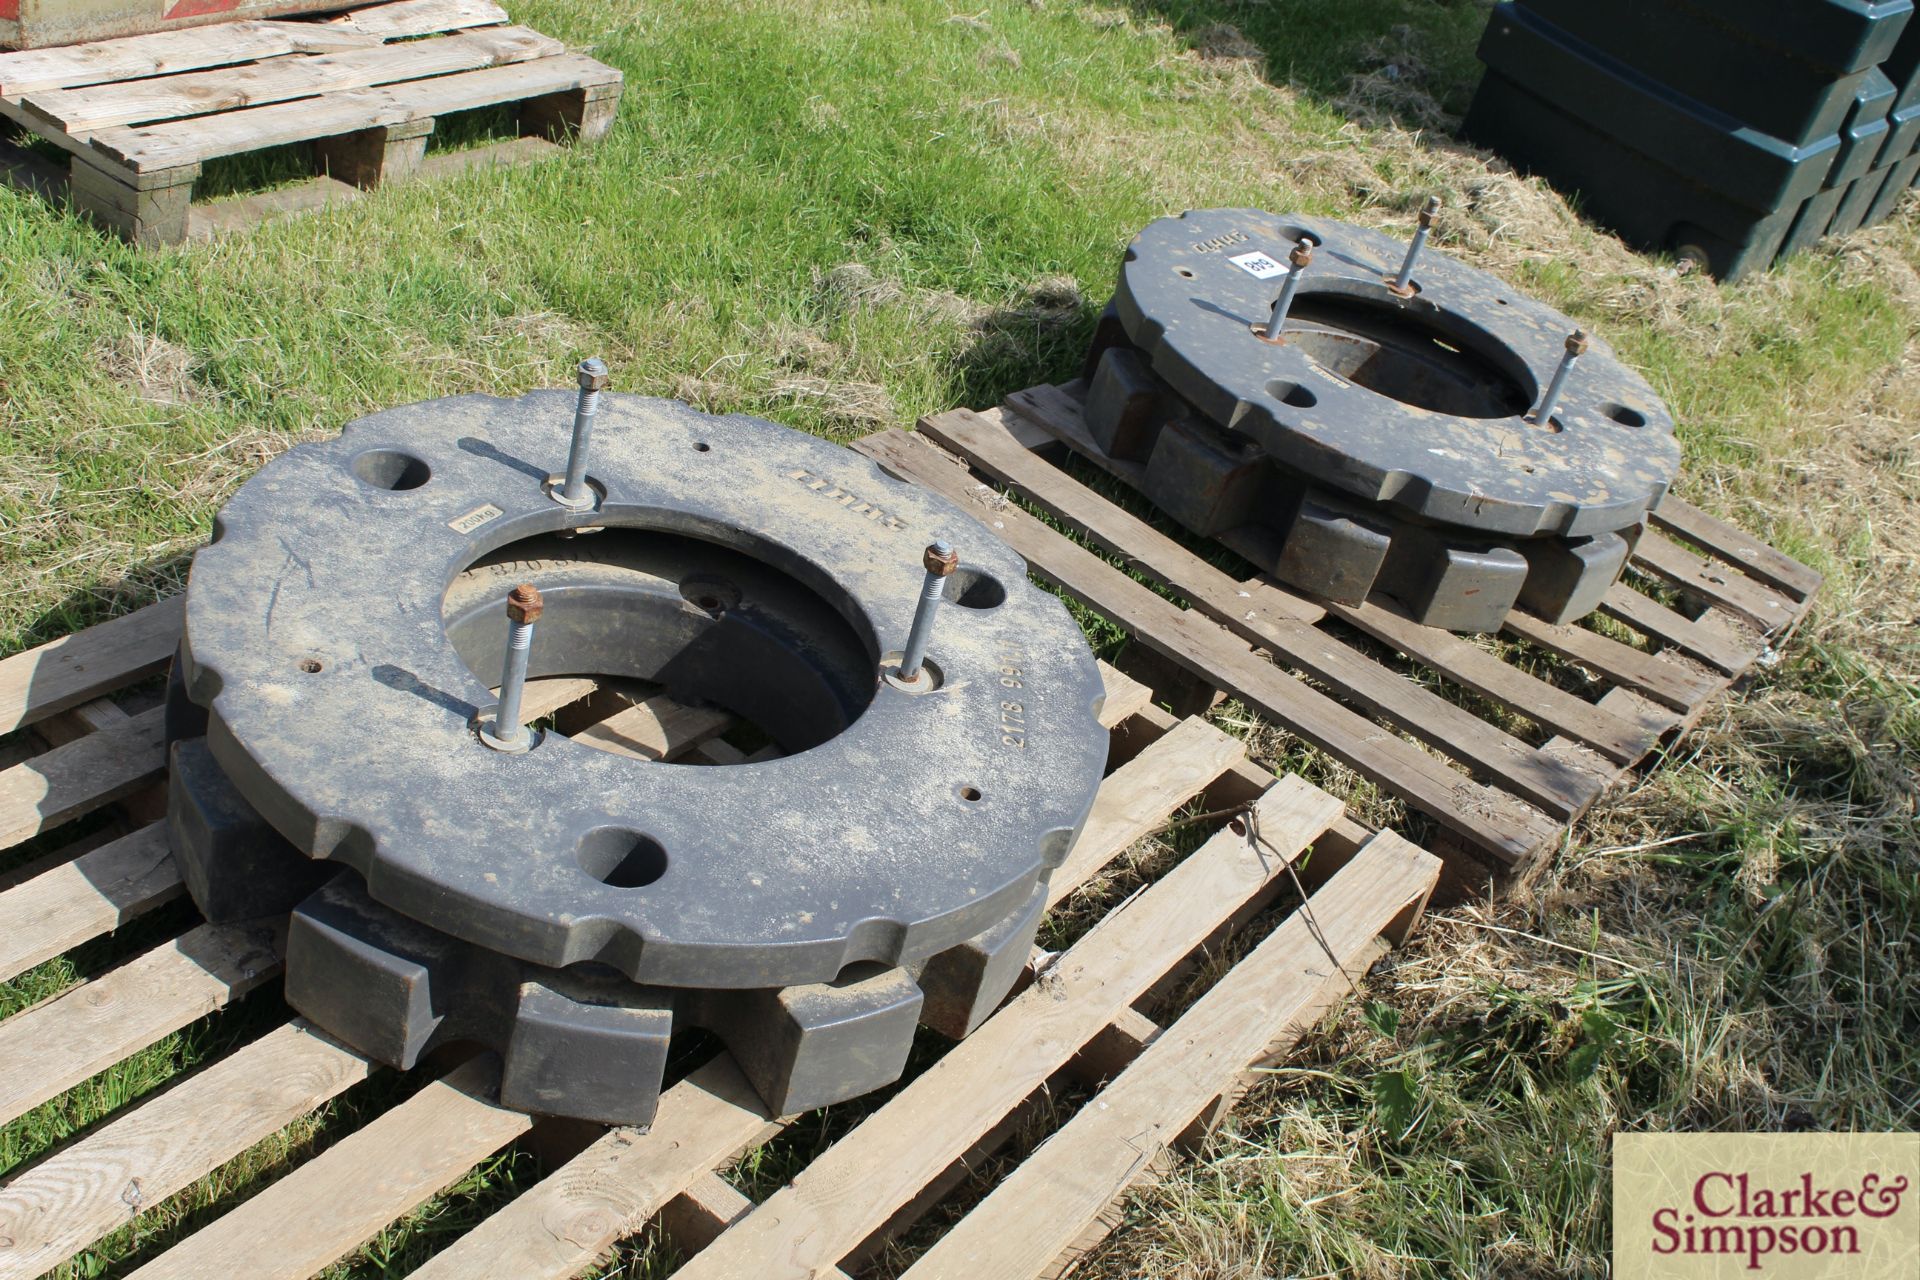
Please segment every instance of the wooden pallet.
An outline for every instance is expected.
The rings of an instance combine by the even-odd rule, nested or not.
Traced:
[[[0,158],[0,175],[44,194],[64,193],[72,208],[102,227],[143,246],[172,244],[274,212],[314,206],[399,180],[483,164],[520,162],[551,150],[557,141],[595,141],[610,127],[622,89],[621,73],[526,27],[507,25],[507,13],[491,0],[394,0],[323,20],[251,21],[0,55],[0,117],[64,150],[64,173],[15,149]],[[308,142],[318,179],[304,188],[255,198],[212,215],[191,205],[194,186],[208,160]],[[440,115],[517,103],[522,139],[426,161],[425,149]]]
[[[914,1277],[1051,1274],[1110,1226],[1109,1210],[1130,1186],[1155,1175],[1176,1143],[1238,1096],[1252,1066],[1286,1050],[1386,949],[1412,929],[1440,871],[1438,861],[1392,833],[1373,833],[1344,815],[1341,803],[1294,776],[1276,780],[1218,728],[1157,709],[1144,686],[1106,668],[1113,758],[1087,827],[1049,887],[1054,904],[1184,810],[1205,839],[1193,853],[1112,908],[1062,954],[1035,953],[1026,990],[871,1113],[762,1206],[749,1201],[717,1172],[792,1121],[768,1115],[727,1056],[713,1057],[668,1089],[651,1132],[538,1123],[493,1105],[499,1065],[491,1055],[434,1064],[434,1081],[187,1237],[143,1254],[139,1277],[305,1277],[345,1255],[509,1144],[541,1142],[552,1172],[415,1274],[458,1277],[569,1277],[654,1220],[692,1257],[684,1276],[830,1276],[863,1262],[968,1181],[970,1171],[1065,1090],[1098,1091],[913,1264]],[[159,706],[151,687],[179,641],[178,597],[0,662],[0,732],[13,752],[43,748],[0,770],[0,852],[90,815],[109,823],[0,878],[0,977],[10,979],[182,896],[155,797],[165,771]],[[295,1019],[117,1112],[0,1184],[0,1279],[37,1275],[86,1249],[309,1112],[384,1070]],[[0,1123],[9,1123],[145,1047],[278,981],[282,921],[195,927],[0,1023]],[[724,763],[726,717],[651,699],[599,720],[604,746],[664,759],[698,748]],[[1269,933],[1163,1030],[1151,1017],[1230,933],[1279,918]],[[595,682],[550,679],[530,691],[529,710],[566,718]]]
[[[855,445],[891,470],[962,503],[1026,558],[1034,572],[1126,629],[1145,649],[1204,689],[1225,691],[1434,820],[1448,835],[1432,842],[1461,880],[1483,886],[1490,871],[1505,879],[1537,869],[1577,817],[1648,753],[1696,721],[1715,696],[1784,641],[1806,612],[1821,575],[1678,499],[1667,498],[1633,555],[1632,570],[1679,592],[1677,609],[1624,580],[1610,591],[1599,613],[1641,638],[1639,647],[1604,633],[1591,622],[1556,627],[1516,611],[1505,624],[1505,650],[1413,623],[1385,599],[1350,607],[1307,598],[1261,574],[1241,580],[1084,485],[1059,464],[1076,455],[1138,489],[1142,468],[1104,455],[1084,429],[1078,383],[1018,392],[1002,410],[949,412],[922,420],[918,433],[881,432]],[[1190,603],[1184,608],[1012,503],[1003,494],[1017,496]],[[1548,659],[1573,664],[1589,674],[1589,688],[1575,692],[1530,673]],[[1264,562],[1258,531],[1243,530],[1220,541],[1252,563]],[[1473,700],[1534,725],[1530,739],[1472,708]],[[1458,702],[1428,686],[1437,683],[1472,697]]]

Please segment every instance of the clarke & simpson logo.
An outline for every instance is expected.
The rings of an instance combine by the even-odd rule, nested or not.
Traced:
[[[1799,1280],[1803,1277],[1913,1278],[1920,1269],[1920,1134],[1621,1134],[1614,1141],[1614,1275],[1622,1280],[1766,1275],[1772,1280]]]

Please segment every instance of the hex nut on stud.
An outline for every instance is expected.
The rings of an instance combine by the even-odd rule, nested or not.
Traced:
[[[531,585],[523,583],[515,586],[509,593],[507,600],[507,611],[510,622],[525,624],[537,622],[544,609],[544,601],[539,591]]]
[[[514,754],[524,753],[533,745],[536,735],[522,723],[520,714],[530,655],[533,628],[545,608],[541,593],[532,584],[522,583],[511,589],[507,598],[508,631],[506,659],[500,689],[500,699],[491,723],[482,725],[479,732],[483,744],[494,750]]]
[[[1576,328],[1566,337],[1563,355],[1538,406],[1530,416],[1532,422],[1543,427],[1553,427],[1552,415],[1557,406],[1568,376],[1577,360],[1588,352],[1589,340],[1583,329]]]
[[[927,546],[923,555],[924,578],[920,595],[899,665],[894,675],[899,683],[910,688],[919,685],[923,678],[922,667],[937,608],[944,596],[944,580],[957,569],[957,552],[942,538]]]
[[[590,358],[577,365],[577,376],[579,390],[565,475],[557,484],[549,484],[548,493],[554,502],[575,512],[590,510],[596,505],[596,496],[587,483],[586,474],[592,429],[597,414],[600,395],[610,384],[610,374],[604,362],[597,358]]]
[[[948,547],[944,552],[940,549],[946,545],[937,543],[927,547],[923,559],[924,567],[929,574],[944,578],[955,572],[958,562],[957,552]]]
[[[1418,217],[1418,227],[1410,243],[1398,273],[1390,282],[1390,290],[1400,297],[1411,298],[1417,292],[1412,282],[1413,270],[1430,234],[1442,204],[1438,196],[1428,198]]]

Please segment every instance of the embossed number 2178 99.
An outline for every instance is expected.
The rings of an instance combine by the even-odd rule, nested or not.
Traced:
[[[1018,701],[1002,700],[1000,722],[1003,744],[1020,749],[1026,746],[1024,705]],[[999,654],[999,683],[1005,689],[1018,689],[1024,687],[1024,673],[1021,665],[1025,656],[1016,648],[1004,645]]]

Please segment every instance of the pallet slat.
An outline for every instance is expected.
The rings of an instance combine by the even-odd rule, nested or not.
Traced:
[[[1086,1227],[1251,1065],[1294,1043],[1363,973],[1380,952],[1377,940],[1422,903],[1439,875],[1439,860],[1393,836],[1373,840],[1318,893],[1212,987],[1090,1103],[1019,1166],[905,1273],[914,1280],[1030,1280],[1080,1237]]]
[[[5,1123],[279,975],[276,926],[201,926],[73,990],[0,1023],[0,1123]]]
[[[815,1160],[790,1183],[694,1258],[679,1274],[681,1280],[728,1280],[740,1276],[802,1280],[846,1256],[899,1207],[1052,1074],[1165,971],[1204,941],[1212,926],[1278,875],[1301,850],[1341,815],[1340,803],[1291,776],[1276,783],[1255,806],[1260,845],[1230,828],[1216,835],[1143,892],[1116,909],[1058,958],[1029,988]]]
[[[1613,683],[1640,692],[1655,701],[1685,714],[1725,686],[1725,680],[1707,671],[1675,663],[1578,626],[1550,624],[1516,610],[1503,624],[1504,632],[1590,668]]]
[[[726,1229],[755,1208],[755,1203],[716,1173],[708,1173],[697,1179],[662,1210],[659,1222],[679,1250],[690,1253],[704,1247]],[[838,1268],[824,1268],[816,1271],[816,1280],[847,1280],[846,1273]]]
[[[654,1124],[643,1134],[620,1127],[609,1131],[568,1163],[413,1272],[411,1280],[563,1280],[581,1270],[712,1168],[779,1127],[730,1058],[723,1055],[694,1072],[663,1095]]]
[[[460,1066],[135,1272],[135,1280],[202,1280],[206,1277],[244,1276],[251,1280],[303,1280],[348,1253],[458,1179],[473,1166],[531,1130],[531,1118],[496,1106],[500,1064],[490,1054]]]
[[[294,1021],[146,1101],[14,1178],[0,1193],[0,1280],[27,1280],[47,1270],[368,1076],[371,1068],[365,1059]]]
[[[594,693],[600,685],[596,679],[582,677],[545,677],[528,680],[524,688],[522,706],[522,717],[529,722],[543,718]]]
[[[65,47],[0,54],[0,95],[12,96],[42,90],[149,77],[310,52],[363,48],[385,40],[508,21],[505,11],[489,0],[401,0],[353,15],[353,21],[309,22],[246,20],[207,27],[95,41]]]
[[[1110,775],[1099,790],[1087,820],[1063,862],[1048,880],[1047,904],[1050,909],[1087,882],[1104,867],[1243,756],[1244,748],[1238,741],[1202,720],[1186,720]]]
[[[1670,494],[1651,515],[1653,523],[1713,553],[1766,584],[1774,587],[1803,602],[1817,592],[1824,580],[1823,575],[1768,545],[1752,535]]]
[[[40,874],[0,894],[0,981],[4,981],[182,895],[184,886],[172,858],[165,824],[158,821]]]
[[[111,698],[105,696],[92,699],[73,708],[36,722],[34,729],[36,734],[50,746],[60,746],[93,732],[123,724],[130,716]]]
[[[494,27],[426,40],[380,45],[347,53],[282,59],[173,76],[27,94],[21,100],[22,110],[71,135],[85,135],[107,127],[179,119],[308,97],[327,92],[373,87],[394,82],[521,62],[564,52],[564,44],[525,27]]]
[[[665,760],[725,731],[736,721],[732,714],[713,708],[690,706],[661,694],[643,699],[572,735],[573,741],[624,756],[648,760]]]
[[[1558,827],[1547,816],[1513,797],[1478,784],[1435,757],[1380,728],[1258,656],[1195,611],[1183,611],[1079,545],[1015,508],[996,509],[989,521],[997,533],[1027,559],[1032,570],[1123,627],[1147,645],[1217,686],[1229,689],[1269,717],[1370,778],[1507,865],[1521,864],[1557,835]],[[979,507],[984,487],[935,449],[900,432],[870,435],[856,446],[895,472],[916,481],[967,507]]]
[[[393,3],[376,4],[314,23],[296,24],[303,26],[313,25],[330,32],[355,33],[387,40],[508,22],[507,12],[493,0],[397,0]]]
[[[175,596],[136,611],[0,660],[0,734],[74,707],[166,668],[180,639],[184,596]]]
[[[1386,605],[1370,602],[1357,606],[1329,605],[1330,614],[1436,670],[1451,681],[1531,719],[1555,733],[1582,742],[1616,764],[1629,765],[1642,758],[1673,719],[1657,724],[1628,722],[1576,696],[1524,673],[1468,640],[1436,628],[1422,626]]]
[[[101,40],[69,47],[0,54],[0,95],[15,97],[28,93],[169,74],[176,72],[286,56],[298,51],[293,34],[285,29],[296,24],[261,21],[240,21],[219,26]],[[373,38],[344,33],[341,43],[364,48]]]
[[[91,147],[113,162],[141,172],[187,167],[215,157],[259,150],[267,147],[428,120],[441,115],[513,101],[620,83],[621,72],[585,56],[566,54],[532,62],[452,74],[404,84],[330,94],[316,102],[293,102],[236,110],[216,116],[137,127],[112,127],[91,135]]]
[[[0,849],[10,848],[54,826],[130,795],[158,778],[165,768],[163,709],[157,707],[117,725],[78,739],[0,772]]]
[[[1738,675],[1752,665],[1758,656],[1760,645],[1742,644],[1738,640],[1699,621],[1691,619],[1635,590],[1623,582],[1616,582],[1602,600],[1600,611],[1666,646],[1674,648],[1730,677]]]
[[[1773,636],[1785,630],[1800,614],[1792,601],[1731,567],[1714,563],[1693,554],[1651,528],[1645,531],[1634,548],[1631,563],[1679,587],[1682,591],[1726,608],[1757,625],[1766,635]]]
[[[1152,690],[1103,661],[1097,664],[1103,684],[1104,699],[1098,718],[1103,727],[1111,729],[1140,712],[1152,703]]]

